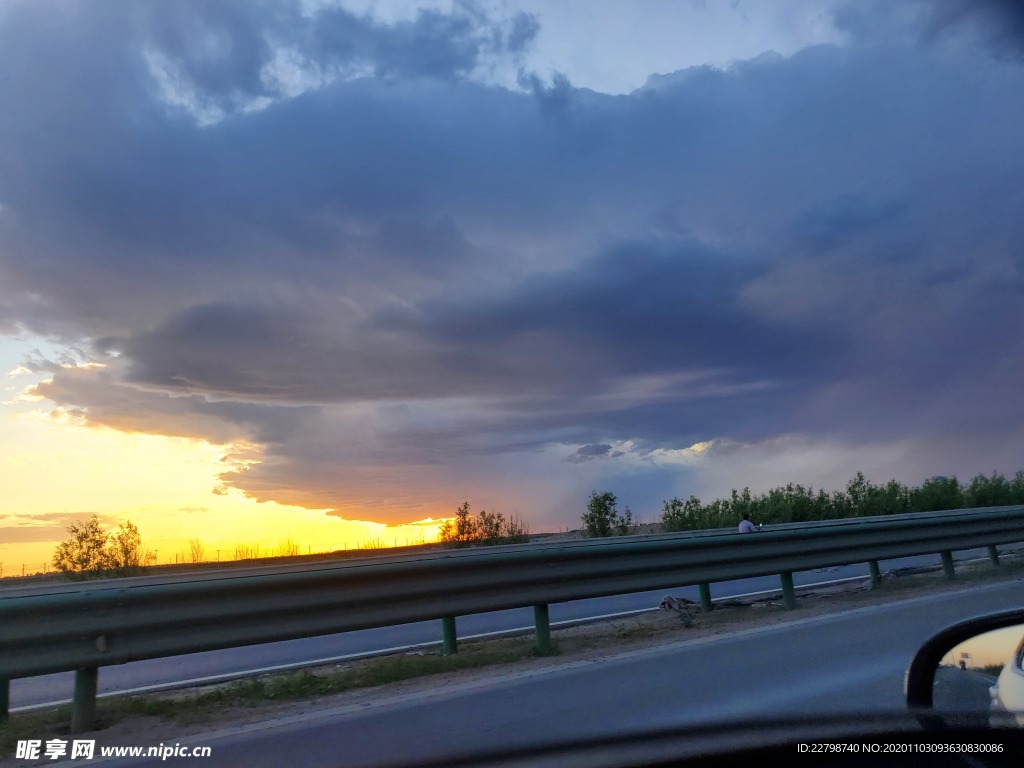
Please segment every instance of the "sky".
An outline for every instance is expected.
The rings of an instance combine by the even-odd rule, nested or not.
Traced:
[[[1024,634],[1024,626],[1016,625],[984,633],[968,639],[951,649],[943,658],[942,663],[952,666],[958,665],[961,660],[965,661],[967,667],[980,667],[995,665],[1013,664],[1016,650],[1020,647]]]
[[[462,502],[522,518],[532,532],[578,527],[591,490],[610,490],[644,522],[658,520],[663,499],[795,483],[833,489],[861,470],[875,483],[1024,469],[1024,148],[1024,10],[1010,0],[587,2],[500,0],[441,2],[0,0],[0,562],[46,561],[70,523],[97,513],[108,527],[132,519],[163,562],[196,539],[225,559],[241,544],[272,550],[288,540],[308,551],[428,540]]]

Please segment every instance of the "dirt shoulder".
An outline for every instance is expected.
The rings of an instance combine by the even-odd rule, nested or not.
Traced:
[[[188,737],[331,710],[355,710],[474,687],[669,644],[702,641],[750,629],[770,626],[925,595],[955,591],[986,583],[1024,579],[1024,558],[1016,558],[995,569],[986,563],[959,567],[957,581],[947,581],[941,572],[887,572],[876,590],[865,580],[798,592],[798,609],[785,610],[779,597],[756,597],[716,602],[715,610],[706,614],[687,600],[678,607],[551,630],[556,653],[546,656],[535,655],[532,636],[460,642],[457,656],[444,656],[436,649],[321,666],[299,672],[279,673],[239,682],[130,697],[100,699],[97,730],[74,738],[95,739],[99,745],[149,745],[178,742]],[[13,714],[9,723],[0,727],[0,756],[11,759],[18,739],[67,739],[68,708]],[[3,758],[0,766],[52,763],[43,759],[34,764]],[[821,578],[828,580],[827,568]]]

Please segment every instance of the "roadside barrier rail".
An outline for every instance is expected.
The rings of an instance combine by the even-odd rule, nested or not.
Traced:
[[[785,607],[795,607],[793,572],[861,562],[869,563],[872,580],[879,580],[878,561],[907,556],[940,553],[947,576],[954,579],[952,551],[987,547],[994,564],[998,564],[996,545],[1024,541],[1024,506],[827,522],[833,524],[787,525],[750,535],[718,530],[704,535],[668,535],[590,540],[586,544],[498,547],[428,556],[346,561],[333,566],[253,575],[220,571],[217,577],[193,581],[113,580],[80,585],[79,590],[0,597],[0,718],[7,714],[10,679],[75,670],[71,732],[90,730],[94,724],[98,668],[113,664],[441,618],[445,652],[455,652],[455,618],[462,615],[534,606],[538,650],[549,651],[548,607],[551,603],[699,584],[702,608],[711,609],[710,583],[779,574]]]

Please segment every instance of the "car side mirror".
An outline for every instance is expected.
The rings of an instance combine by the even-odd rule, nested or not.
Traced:
[[[952,625],[932,637],[919,649],[906,673],[905,688],[907,706],[913,709],[931,709],[938,713],[986,713],[992,725],[1024,725],[1024,610],[1016,609],[975,618]]]

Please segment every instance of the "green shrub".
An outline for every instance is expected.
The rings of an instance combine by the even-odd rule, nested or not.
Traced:
[[[617,509],[617,497],[611,492],[598,493],[595,489],[592,493],[582,520],[588,535],[592,537],[605,537],[613,535],[625,535],[633,530],[634,522],[631,510],[627,506],[624,513],[620,515]]]

